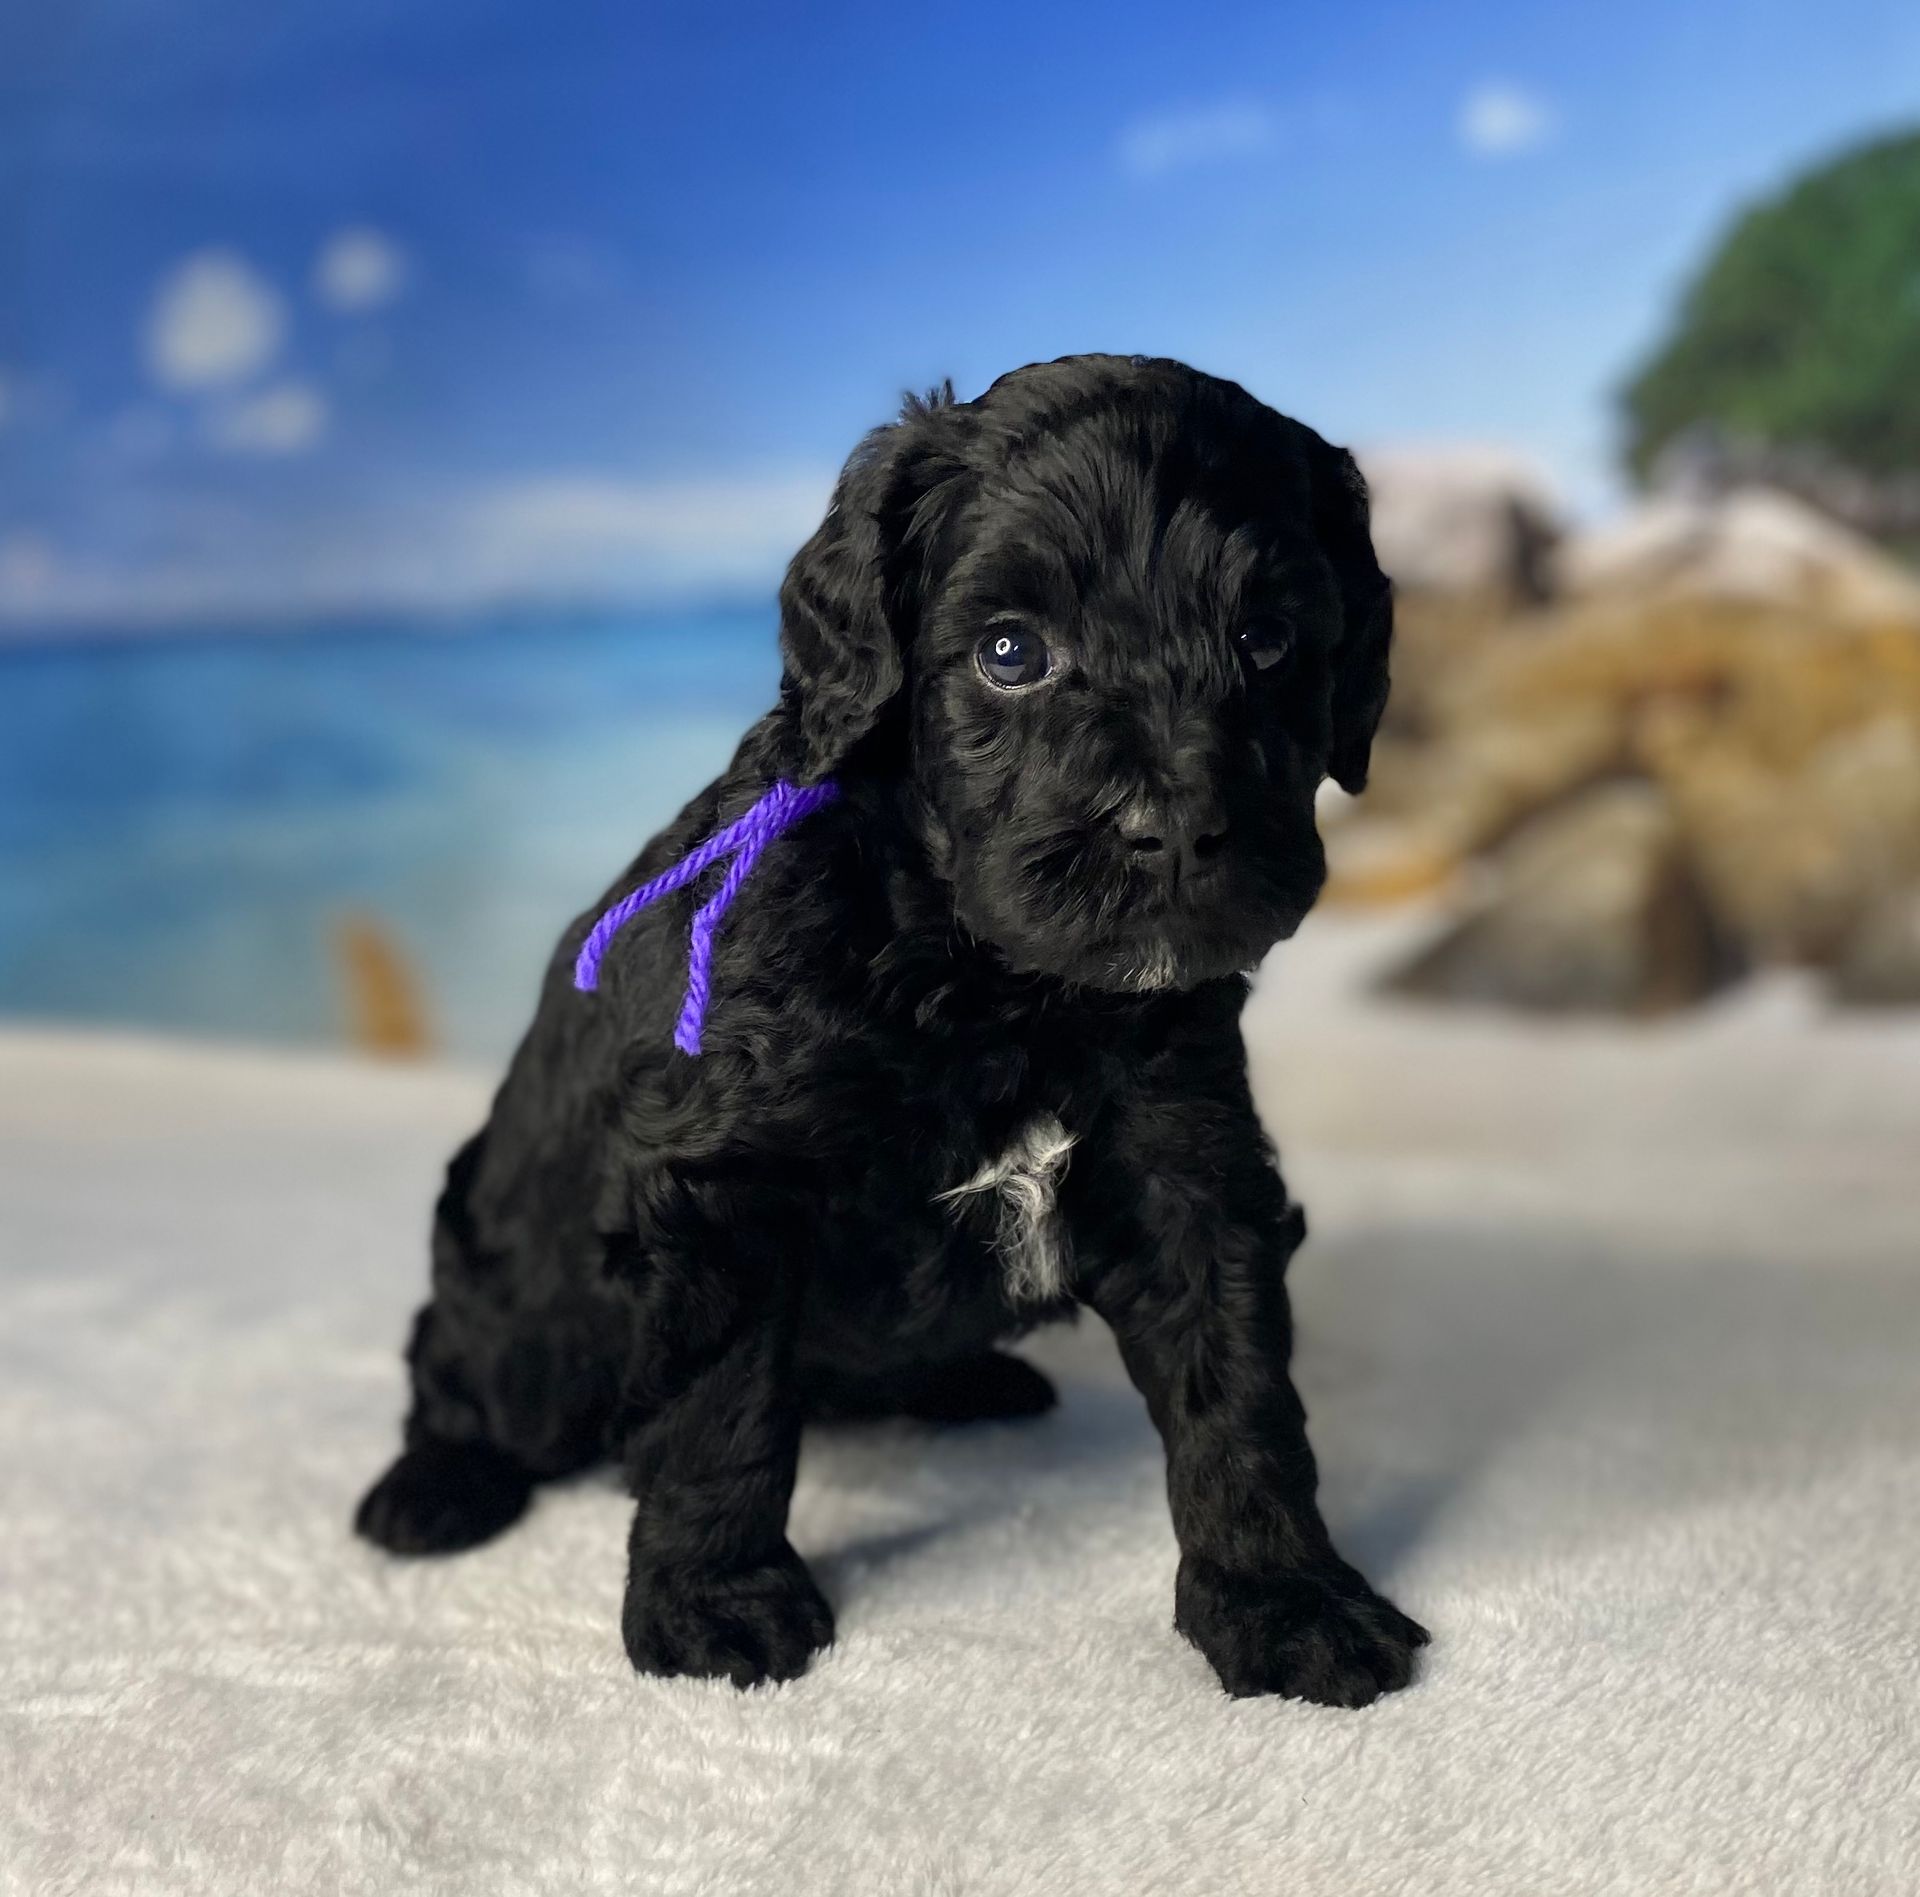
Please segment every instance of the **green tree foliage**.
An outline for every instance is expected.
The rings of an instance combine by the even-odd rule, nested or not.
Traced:
[[[1684,298],[1675,332],[1637,375],[1625,393],[1631,466],[1643,479],[1661,448],[1685,430],[1708,427],[1725,440],[1818,450],[1867,477],[1920,469],[1920,132],[1876,142],[1826,165],[1741,217]]]

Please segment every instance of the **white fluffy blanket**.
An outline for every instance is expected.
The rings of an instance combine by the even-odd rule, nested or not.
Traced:
[[[1156,1443],[1097,1326],[1037,1343],[1066,1400],[1045,1422],[941,1437],[893,1426],[810,1437],[792,1527],[838,1608],[840,1644],[797,1686],[759,1693],[634,1678],[617,1637],[625,1504],[603,1479],[547,1493],[511,1536],[448,1564],[396,1566],[349,1538],[351,1504],[393,1445],[402,1322],[422,1289],[424,1212],[442,1153],[482,1107],[469,1077],[15,1033],[0,1054],[0,1890],[41,1893],[513,1892],[1095,1894],[1886,1892],[1920,1891],[1920,1026],[1838,1028],[1756,1003],[1658,1034],[1542,1033],[1342,1009],[1316,987],[1258,1001],[1249,1032],[1315,1236],[1296,1267],[1302,1362],[1331,1516],[1351,1555],[1436,1633],[1419,1685],[1360,1714],[1225,1699],[1169,1625],[1173,1560]]]

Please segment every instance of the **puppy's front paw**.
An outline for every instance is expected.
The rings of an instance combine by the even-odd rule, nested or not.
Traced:
[[[1415,1651],[1429,1642],[1428,1632],[1371,1589],[1357,1572],[1340,1563],[1301,1572],[1268,1576],[1238,1574],[1190,1556],[1181,1561],[1176,1588],[1175,1627],[1207,1657],[1230,1696],[1241,1697],[1270,1694],[1339,1707],[1360,1707],[1411,1682]]]
[[[729,1572],[635,1567],[630,1574],[623,1613],[623,1636],[634,1668],[651,1674],[725,1677],[741,1688],[794,1678],[806,1669],[813,1654],[831,1644],[835,1633],[831,1611],[800,1558],[789,1548],[765,1565]]]

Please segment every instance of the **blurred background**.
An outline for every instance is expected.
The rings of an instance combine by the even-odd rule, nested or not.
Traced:
[[[495,1060],[519,1032],[553,936],[725,756],[777,683],[772,590],[850,446],[911,387],[951,375],[963,396],[1024,360],[1089,349],[1173,354],[1229,377],[1362,453],[1403,618],[1398,693],[1365,804],[1330,814],[1330,914],[1399,915],[1366,979],[1424,1000],[1628,1019],[1694,1009],[1786,969],[1820,1008],[1920,1000],[1920,420],[1920,12],[1905,0],[1625,0],[1604,14],[1531,6],[787,8],[78,0],[0,13],[0,1014]]]

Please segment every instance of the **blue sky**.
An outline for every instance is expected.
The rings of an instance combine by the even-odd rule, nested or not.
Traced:
[[[950,374],[965,394],[1017,362],[1089,347],[1173,353],[1234,377],[1340,440],[1501,440],[1537,458],[1579,506],[1612,493],[1612,394],[1711,236],[1738,206],[1837,144],[1920,118],[1920,9],[1907,0],[1621,0],[1606,9],[1492,4],[721,7],[471,0],[77,0],[0,12],[0,612],[18,623],[172,618],[519,597],[638,599],[763,587],[816,515],[837,461],[905,386]]]

